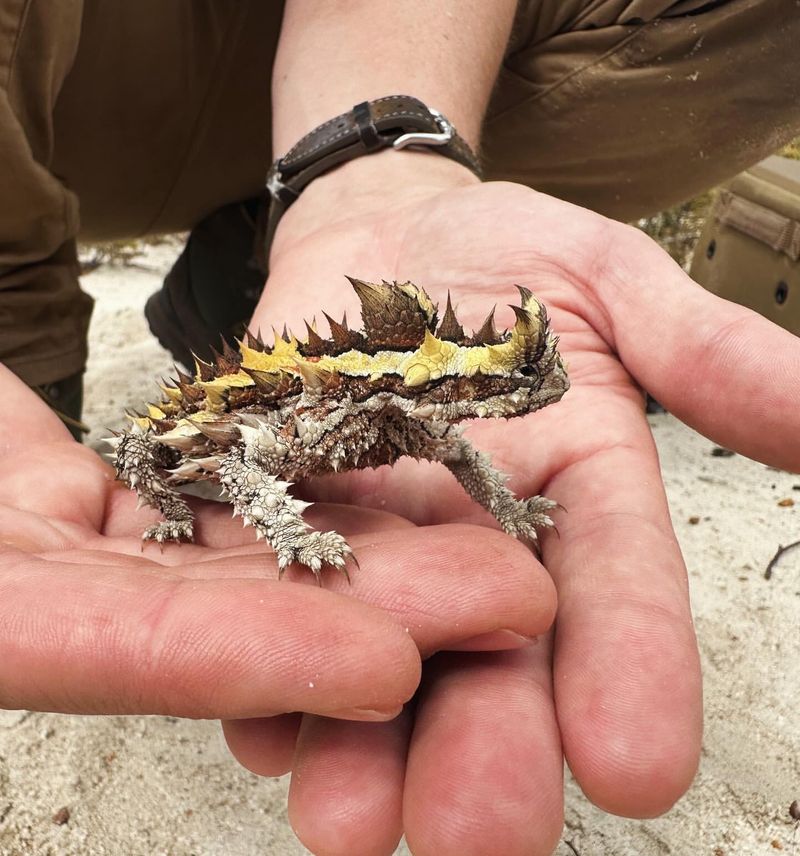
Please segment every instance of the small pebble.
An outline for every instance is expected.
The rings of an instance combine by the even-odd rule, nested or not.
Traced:
[[[793,507],[795,504],[795,500],[789,497],[781,500],[777,503],[779,507]]]
[[[70,809],[65,806],[58,810],[52,817],[52,822],[57,825],[64,825],[69,822],[70,816]]]
[[[795,820],[800,821],[800,800],[794,800],[789,807],[789,813],[791,817]]]
[[[732,450],[717,446],[714,446],[711,451],[711,455],[714,457],[733,457],[736,453]]]
[[[700,517],[698,516],[693,515],[688,518],[688,520],[689,524],[693,525],[697,525],[700,521]]]

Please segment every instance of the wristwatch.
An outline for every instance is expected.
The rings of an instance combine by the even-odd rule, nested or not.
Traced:
[[[357,104],[349,111],[329,120],[308,133],[283,156],[274,162],[267,176],[265,196],[260,219],[257,256],[265,271],[270,247],[279,221],[307,185],[320,175],[349,160],[389,148],[402,149],[411,146],[427,147],[464,165],[481,178],[481,169],[478,159],[469,146],[443,114],[411,96],[393,95]]]

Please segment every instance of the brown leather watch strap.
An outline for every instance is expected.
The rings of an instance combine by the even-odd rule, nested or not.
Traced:
[[[388,148],[402,149],[408,146],[422,146],[457,161],[481,176],[480,164],[469,146],[441,113],[428,107],[418,99],[396,94],[356,105],[351,110],[328,121],[308,133],[281,158],[274,162],[267,177],[265,202],[263,207],[257,255],[265,271],[270,246],[281,217],[309,183],[320,175],[347,161]]]

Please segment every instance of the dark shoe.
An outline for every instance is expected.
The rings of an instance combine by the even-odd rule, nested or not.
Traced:
[[[263,289],[265,278],[253,260],[256,218],[259,200],[255,199],[223,207],[195,226],[182,253],[165,279],[164,286],[149,298],[145,307],[145,315],[151,330],[163,347],[188,369],[194,369],[194,354],[207,361],[212,358],[211,346],[219,350],[222,337],[234,346],[234,338],[241,338]]]

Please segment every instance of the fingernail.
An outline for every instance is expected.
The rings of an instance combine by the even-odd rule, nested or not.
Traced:
[[[461,651],[483,651],[510,650],[522,648],[537,642],[537,637],[528,637],[506,629],[502,629],[485,633],[457,643],[448,647],[448,650]]]
[[[328,712],[326,715],[332,718],[337,718],[358,721],[371,721],[375,722],[388,721],[394,719],[402,712],[403,706],[399,706],[388,710],[382,710],[363,708],[356,708],[346,709]]]

